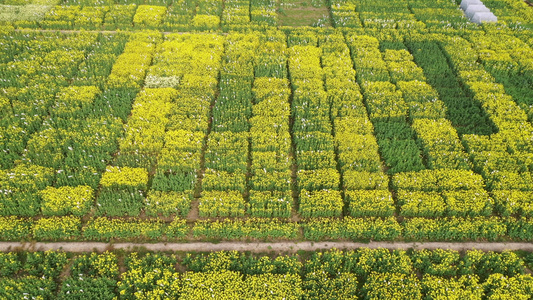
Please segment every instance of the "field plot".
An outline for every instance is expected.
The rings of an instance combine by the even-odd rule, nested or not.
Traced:
[[[521,0],[484,0],[485,5],[498,17],[498,23],[471,24],[454,0],[0,0],[0,241],[29,242],[22,249],[32,249],[33,242],[104,242],[111,250],[113,242],[156,243],[219,242],[284,242],[379,241],[424,243],[430,241],[483,242],[486,250],[495,242],[533,242],[533,8]],[[0,299],[384,299],[530,299],[533,294],[533,254],[521,251],[390,250],[362,248],[348,251],[248,254],[236,252],[154,253],[139,249],[135,252],[120,250],[102,253],[28,252],[16,249],[0,253]]]
[[[40,299],[200,299],[236,297],[240,299],[362,299],[382,299],[387,296],[397,299],[433,299],[437,298],[454,299],[529,299],[533,291],[533,276],[524,273],[532,255],[521,257],[512,252],[491,252],[469,251],[463,254],[449,250],[417,250],[411,251],[362,248],[356,251],[343,251],[335,250],[294,255],[253,255],[240,253],[236,251],[186,254],[178,253],[169,254],[145,252],[114,252],[74,254],[50,251],[45,252],[1,253],[2,269],[0,276],[1,296],[7,299],[20,299],[24,297]]]
[[[325,1],[308,0],[304,1],[294,1],[290,0],[288,1],[281,1],[278,8],[279,24],[283,26],[308,26],[327,27],[331,26],[330,15]]]
[[[85,241],[288,240],[533,241],[533,124],[533,32],[533,11],[527,4],[509,0],[485,1],[500,19],[499,23],[470,24],[455,1],[386,0],[314,1],[223,1],[219,0],[145,1],[0,1],[0,88],[0,235],[2,240]]]

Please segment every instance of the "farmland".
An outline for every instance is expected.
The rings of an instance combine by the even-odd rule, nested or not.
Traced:
[[[111,299],[118,294],[121,299],[199,299],[236,297],[240,299],[257,299],[261,297],[271,299],[347,299],[383,299],[384,295],[398,299],[436,299],[528,299],[533,291],[532,275],[523,273],[532,256],[521,257],[512,252],[492,252],[470,251],[463,254],[449,250],[393,250],[362,248],[356,251],[343,251],[335,250],[308,253],[269,255],[253,255],[240,253],[236,251],[186,254],[181,253],[113,252],[74,254],[51,251],[43,252],[1,253],[0,295],[5,298],[14,297],[22,298],[25,290],[27,296],[42,299]],[[414,273],[422,274],[420,279]]]
[[[513,1],[490,1],[501,21],[478,26],[466,20],[454,2],[399,1],[391,13],[388,2],[330,2],[330,27],[278,27],[278,10],[324,7],[325,3],[226,2],[222,11],[218,2],[204,2],[104,3],[63,3],[51,6],[40,18],[14,14],[2,27],[2,60],[0,66],[2,92],[0,228],[4,240],[172,241],[214,239],[305,240],[409,240],[424,241],[505,240],[528,241],[533,239],[531,171],[533,167],[532,126],[533,83],[531,12],[525,5],[523,19],[511,14],[517,7]],[[36,9],[35,4],[5,3],[5,8]],[[232,18],[243,11],[252,18]],[[121,11],[129,8],[131,17]]]
[[[0,241],[155,242],[241,241],[269,242],[326,241],[469,242],[533,242],[533,8],[518,0],[487,0],[483,2],[499,19],[496,23],[471,24],[454,0],[333,0],[329,1],[215,0],[99,0],[0,0]],[[332,268],[326,271],[306,269],[305,259],[320,260],[320,252],[289,259],[294,265],[249,261],[249,267],[205,267],[202,259],[181,267],[184,259],[153,252],[146,258],[127,253],[111,259],[108,268],[122,267],[104,276],[86,257],[80,263],[99,287],[109,286],[111,299],[117,290],[124,299],[155,299],[155,295],[205,295],[183,281],[238,280],[250,298],[265,297],[253,289],[257,282],[279,282],[278,291],[289,298],[318,299],[322,294],[308,294],[344,285],[346,294],[374,300],[374,293],[393,293],[382,280],[416,286],[406,298],[437,297],[436,275],[455,287],[470,287],[461,298],[501,297],[501,285],[516,285],[516,294],[531,295],[533,287],[526,271],[532,256],[507,258],[516,252],[472,254],[475,264],[466,253],[446,253],[458,268],[446,275],[417,265],[418,254],[373,249],[369,255],[393,255],[398,266],[353,267],[365,249],[331,259]],[[49,285],[60,294],[69,290],[60,284],[76,280],[62,274],[76,258],[63,252],[8,252],[4,257],[0,285],[30,285],[45,272],[23,264],[50,256],[57,270],[38,284]],[[156,264],[170,290],[159,290],[155,283],[142,292],[130,291],[136,267],[143,268],[147,259],[155,259],[141,273],[153,277]],[[505,262],[488,270],[481,260]],[[347,290],[351,279],[359,283],[356,290]],[[289,297],[285,287],[297,287]]]

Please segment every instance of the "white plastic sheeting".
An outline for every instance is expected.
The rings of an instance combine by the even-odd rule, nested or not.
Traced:
[[[497,22],[497,17],[491,12],[476,12],[471,19],[471,21],[475,23],[480,24],[484,22]]]
[[[483,3],[479,0],[462,0],[462,1],[460,5],[461,9],[465,12],[468,7],[468,6],[473,5],[483,5]]]
[[[490,8],[489,10],[485,5],[481,4],[482,5],[469,5],[467,9],[464,12],[467,17],[467,18],[472,19],[475,13],[480,12],[490,12]]]
[[[497,17],[479,0],[462,0],[460,6],[469,20],[474,23],[480,24],[484,22],[497,22]]]

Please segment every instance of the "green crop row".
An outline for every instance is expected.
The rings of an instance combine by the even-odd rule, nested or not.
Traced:
[[[353,35],[347,35],[347,42],[352,52],[352,59],[357,72],[357,79],[362,86],[365,103],[369,113],[369,117],[373,124],[375,136],[379,149],[389,173],[421,170],[425,168],[422,159],[422,154],[416,142],[414,133],[407,123],[407,118],[409,114],[409,108],[400,91],[390,82],[391,78],[389,74],[395,74],[393,69],[389,72],[389,65],[404,60],[413,65],[408,52],[399,50],[388,50],[382,54],[379,49],[380,45],[378,39],[368,36]],[[415,101],[413,97],[406,96],[409,104]]]
[[[27,240],[52,241],[74,241],[78,240],[99,241],[118,240],[122,241],[195,240],[213,239],[228,240],[245,240],[251,238],[270,240],[295,240],[300,238],[300,230],[303,230],[303,237],[307,240],[350,240],[354,241],[375,240],[393,241],[397,240],[422,241],[498,241],[506,240],[519,241],[532,241],[533,221],[527,218],[469,217],[448,217],[432,218],[410,217],[399,223],[392,217],[380,218],[360,218],[346,217],[342,219],[314,218],[298,223],[265,218],[211,220],[203,219],[195,222],[192,227],[186,224],[184,219],[176,218],[171,223],[165,223],[158,219],[113,219],[102,217],[92,218],[85,223],[77,216],[47,217],[36,220],[9,216],[0,218],[0,231],[5,241]],[[236,216],[245,210],[242,200],[220,205],[213,203],[220,199],[213,193],[208,193],[203,201],[212,201],[207,211],[201,208],[201,216],[220,215]],[[387,212],[385,207],[382,212]],[[275,210],[271,214],[275,216]]]
[[[341,216],[343,205],[342,195],[338,190],[340,182],[335,155],[335,145],[330,117],[328,95],[325,89],[323,75],[326,71],[321,65],[322,49],[317,44],[317,39],[315,35],[304,32],[296,32],[288,36],[290,46],[288,63],[293,93],[292,106],[292,115],[295,120],[293,128],[293,142],[295,146],[296,162],[299,170],[297,174],[297,181],[299,192],[299,213],[303,218],[316,217],[324,217]]]
[[[251,167],[249,210],[250,215],[256,217],[290,217],[293,206],[293,199],[290,193],[291,187],[291,166],[292,162],[290,155],[292,142],[289,125],[290,115],[290,107],[289,98],[291,93],[286,75],[286,69],[279,69],[275,66],[270,64],[278,63],[282,66],[286,66],[285,41],[278,41],[265,35],[262,42],[257,49],[260,54],[255,56],[255,65],[261,60],[261,66],[254,67],[256,76],[253,85],[253,100],[252,115],[250,119]],[[269,59],[269,54],[278,54],[277,58]],[[273,47],[278,48],[279,52],[268,51]]]

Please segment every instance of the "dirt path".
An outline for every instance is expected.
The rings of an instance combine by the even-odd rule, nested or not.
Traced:
[[[63,250],[69,252],[79,252],[102,251],[114,249],[133,250],[137,248],[153,251],[182,251],[186,252],[195,251],[214,251],[231,250],[257,252],[295,252],[300,250],[307,251],[311,251],[335,248],[340,249],[355,249],[363,247],[370,248],[405,249],[411,248],[418,249],[435,249],[440,248],[461,251],[474,249],[486,251],[520,250],[533,251],[533,243],[458,243],[436,242],[419,243],[415,242],[411,243],[403,242],[374,242],[366,243],[344,242],[294,242],[260,243],[228,242],[214,243],[199,242],[187,243],[119,243],[113,244],[94,242],[67,242],[45,243],[40,242],[34,243],[6,242],[0,242],[0,251],[29,250],[37,251],[54,250]]]

